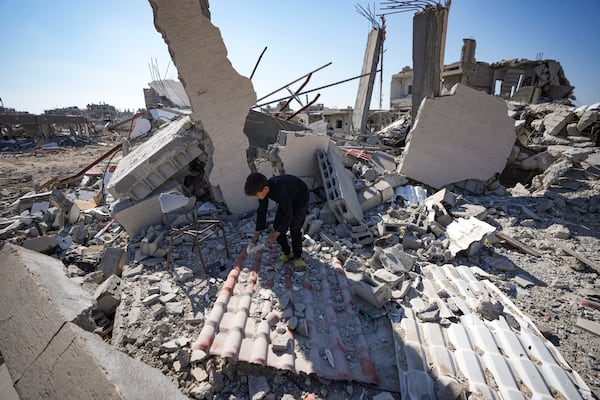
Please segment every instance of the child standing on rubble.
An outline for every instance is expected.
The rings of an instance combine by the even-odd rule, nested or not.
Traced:
[[[269,199],[275,201],[278,205],[273,227],[275,232],[267,238],[265,243],[268,248],[276,241],[281,247],[283,254],[280,260],[285,263],[293,260],[295,267],[301,268],[306,265],[302,257],[302,235],[301,231],[307,214],[309,195],[308,186],[299,178],[292,175],[281,175],[267,179],[262,173],[251,173],[246,180],[244,189],[246,195],[256,197],[259,201],[256,222],[256,230],[251,243],[256,244],[262,230],[266,228],[266,217]],[[286,235],[289,229],[291,240],[291,250]]]

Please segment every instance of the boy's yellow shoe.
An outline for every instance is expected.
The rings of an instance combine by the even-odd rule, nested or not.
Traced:
[[[302,268],[306,266],[306,265],[305,261],[301,258],[299,258],[294,260],[294,267],[297,268]]]
[[[280,261],[283,263],[288,263],[290,260],[290,256],[285,254],[284,254],[280,257]]]

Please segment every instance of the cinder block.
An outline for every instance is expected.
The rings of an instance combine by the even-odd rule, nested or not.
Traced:
[[[364,219],[363,212],[350,175],[349,171],[345,169],[341,160],[341,152],[337,146],[330,144],[327,154],[320,150],[316,151],[317,160],[321,174],[328,203],[339,222],[346,222],[352,224],[357,224]]]

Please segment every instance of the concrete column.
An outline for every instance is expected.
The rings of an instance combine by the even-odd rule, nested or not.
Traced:
[[[254,208],[255,200],[243,194],[243,186],[246,178],[250,171],[246,155],[248,140],[243,131],[244,126],[250,107],[256,103],[256,95],[249,79],[237,73],[227,58],[227,51],[219,30],[210,21],[210,14],[206,1],[190,0],[150,0],[154,13],[155,28],[163,35],[193,109],[191,117],[197,127],[204,130],[210,138],[213,150],[206,169],[213,192],[213,197],[218,201],[224,201],[233,214],[242,213]]]
[[[450,1],[447,1],[445,7],[441,5],[431,6],[427,6],[422,12],[416,13],[413,19],[413,69],[412,114],[415,119],[421,102],[424,98],[439,96],[441,91],[441,82],[443,67],[448,15],[450,8]]]
[[[372,95],[373,88],[382,45],[383,30],[379,29],[373,29],[369,34],[366,47],[361,74],[371,73],[362,77],[359,82],[359,87],[352,117],[353,131],[361,134],[365,133],[366,126]]]

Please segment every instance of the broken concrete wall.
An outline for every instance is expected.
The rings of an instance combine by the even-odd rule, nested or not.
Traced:
[[[373,29],[369,34],[364,56],[361,74],[370,74],[360,78],[358,91],[352,118],[353,130],[361,134],[365,133],[367,121],[371,100],[374,83],[382,45],[383,29]]]
[[[514,122],[508,117],[506,103],[485,93],[474,90],[458,83],[451,95],[424,101],[408,138],[408,142],[398,171],[408,177],[438,189],[448,184],[469,179],[487,180],[503,170],[506,164],[515,140]]]
[[[182,399],[186,398],[173,383],[159,371],[120,352],[108,345],[98,335],[82,330],[95,328],[90,314],[95,302],[83,288],[68,278],[63,263],[55,258],[37,253],[5,242],[0,250],[0,330],[0,351],[10,373],[15,388],[21,399],[85,399],[90,398],[115,399],[168,398]]]
[[[439,96],[441,91],[441,84],[447,27],[448,15],[450,8],[450,1],[446,1],[446,8],[440,4],[433,6],[427,6],[422,12],[416,13],[413,19],[413,50],[412,48],[414,72],[412,91],[412,115],[415,116],[422,100],[427,97]]]
[[[251,198],[242,195],[244,181],[250,172],[246,155],[248,140],[243,131],[248,111],[257,99],[250,80],[236,72],[227,57],[227,51],[219,30],[210,22],[208,10],[205,6],[204,11],[197,0],[150,0],[154,13],[156,29],[162,34],[192,105],[192,120],[209,135],[213,147],[212,158],[206,166],[215,199],[224,201],[232,213],[242,213],[253,208]]]
[[[279,140],[270,150],[270,156],[275,158],[273,161],[276,165],[277,174],[290,174],[302,177],[307,177],[314,178],[319,177],[320,173],[316,157],[316,151],[319,150],[326,153],[331,139],[326,135],[315,135],[308,131],[300,132],[296,132],[280,131]],[[309,185],[310,188],[315,185]]]

